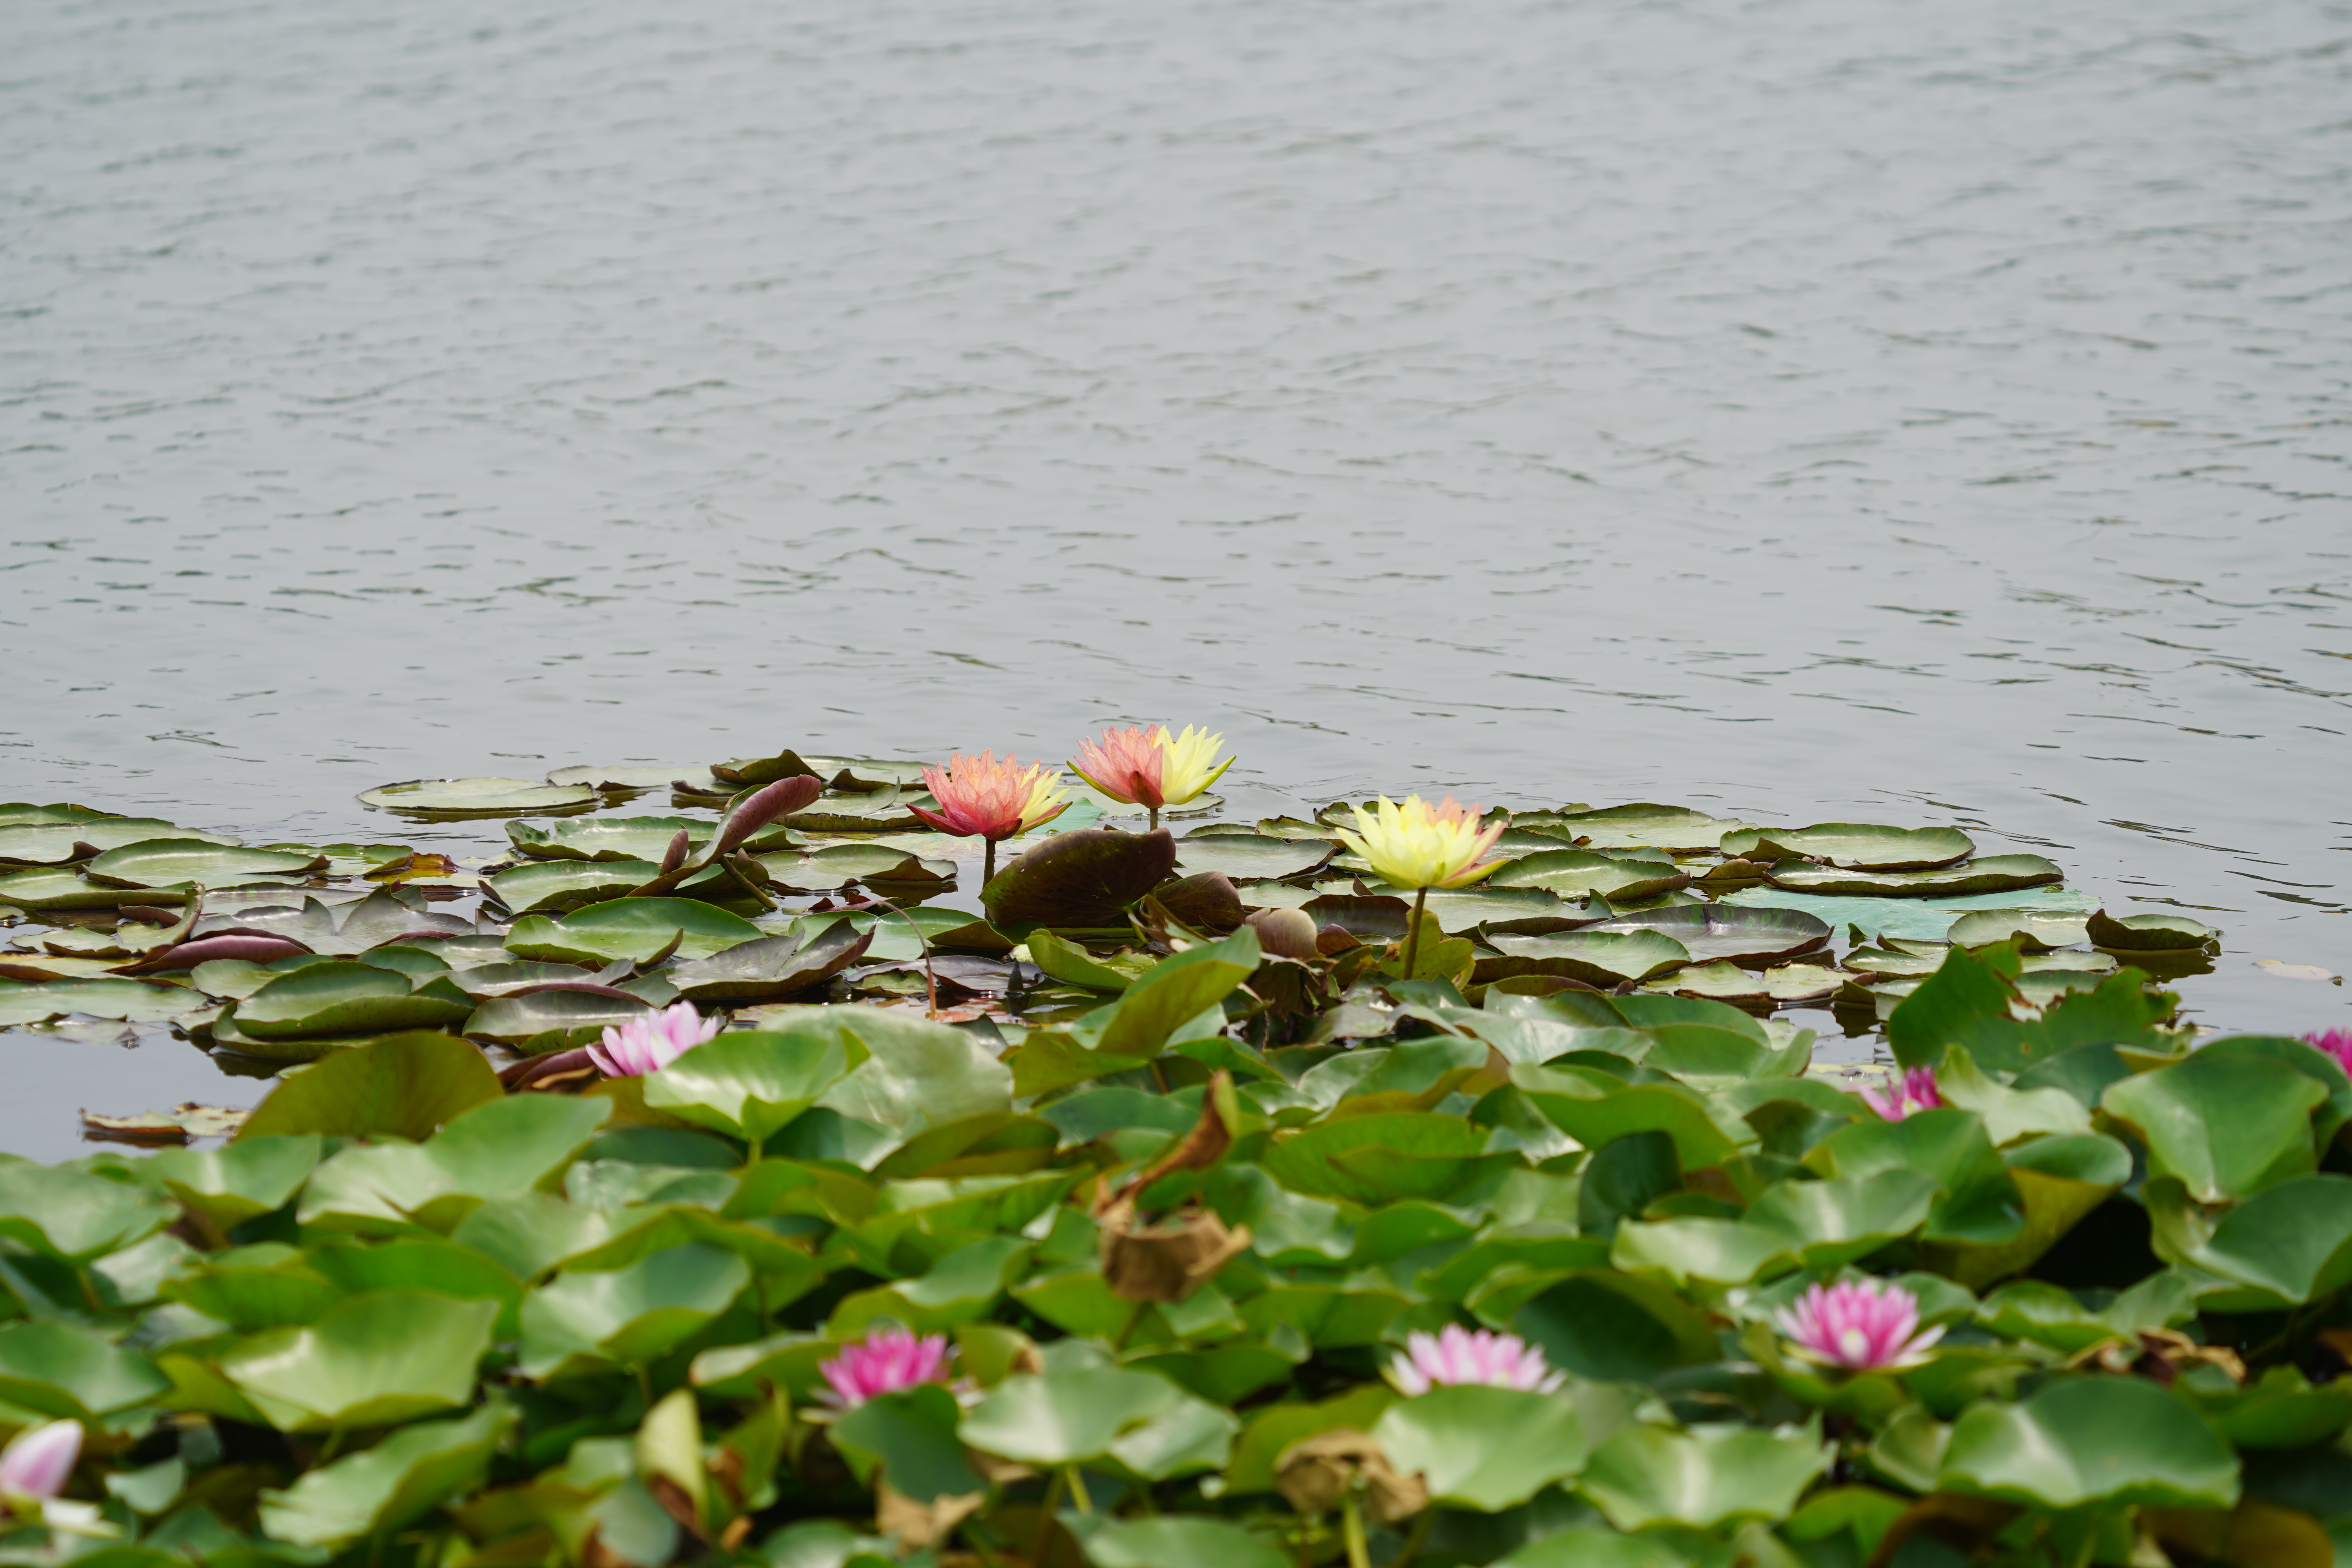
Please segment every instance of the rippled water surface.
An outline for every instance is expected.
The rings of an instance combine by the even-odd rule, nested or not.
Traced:
[[[60,799],[273,835],[417,837],[352,801],[386,780],[803,749],[885,754],[1008,744],[1056,755],[1105,720],[1208,721],[1241,752],[1229,798],[1245,811],[1367,788],[1455,788],[1509,802],[1674,800],[1773,821],[1939,821],[2052,855],[2119,912],[2180,906],[2227,930],[2230,951],[2185,991],[2201,1021],[2283,1031],[2352,1022],[2344,989],[2272,977],[2257,956],[2350,967],[2352,649],[2352,6],[2269,0],[1467,4],[580,0],[564,7],[18,1],[0,10],[0,798]],[[0,1117],[0,1146],[56,1151],[60,1101],[131,1108],[222,1085],[202,1057],[41,1044],[40,1090]]]

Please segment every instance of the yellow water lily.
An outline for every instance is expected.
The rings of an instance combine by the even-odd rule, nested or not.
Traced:
[[[1181,805],[1200,796],[1234,763],[1231,756],[1219,763],[1214,760],[1223,744],[1222,732],[1213,734],[1189,725],[1178,735],[1171,736],[1164,727],[1159,728],[1158,742],[1163,758],[1160,791],[1166,805]]]
[[[1412,795],[1398,804],[1382,795],[1370,809],[1353,807],[1357,829],[1337,829],[1337,836],[1392,885],[1412,889],[1455,889],[1483,879],[1505,862],[1481,858],[1499,839],[1507,826],[1503,821],[1481,829],[1479,805],[1460,806],[1450,795],[1434,805]]]

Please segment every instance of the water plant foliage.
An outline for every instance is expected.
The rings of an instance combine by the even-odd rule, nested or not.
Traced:
[[[1447,827],[1499,864],[1475,879],[1444,854],[1421,887],[1388,886],[1357,802],[1261,823],[1214,821],[1214,796],[1139,803],[1077,786],[1060,818],[1017,836],[971,909],[944,903],[971,872],[914,763],[781,754],[686,768],[570,768],[546,780],[411,781],[365,798],[418,823],[505,818],[512,854],[476,866],[409,844],[251,845],[77,805],[0,805],[0,1016],[20,1051],[126,1023],[169,1026],[228,1066],[278,1079],[250,1115],[118,1107],[96,1130],[162,1146],[0,1168],[0,1556],[93,1568],[761,1564],[776,1568],[1953,1568],[1960,1563],[2326,1568],[2352,1536],[2351,1042],[2195,1037],[2163,984],[2202,964],[2217,934],[2186,919],[2105,911],[2039,856],[1983,855],[1957,830],[1841,823],[1771,827],[1665,805],[1539,806]],[[1825,1069],[1785,1008],[1820,1005],[1883,1039],[1898,1076]]]

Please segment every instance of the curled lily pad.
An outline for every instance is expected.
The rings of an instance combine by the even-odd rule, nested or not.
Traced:
[[[1631,981],[1644,981],[1691,963],[1691,952],[1673,937],[1645,929],[1598,933],[1579,931],[1539,936],[1500,934],[1489,938],[1499,957],[1479,957],[1472,978],[1480,984],[1524,974],[1558,975],[1608,988]]]
[[[1492,874],[1486,885],[1493,888],[1536,887],[1570,898],[1582,898],[1597,892],[1612,899],[1631,900],[1675,890],[1689,885],[1690,876],[1669,861],[1633,860],[1574,849],[1549,849],[1526,855]]]
[[[866,954],[875,938],[871,930],[861,933],[846,921],[828,926],[811,938],[800,930],[762,937],[675,966],[667,976],[683,996],[698,1001],[751,1002],[783,997],[822,983]]]
[[[1948,827],[1905,829],[1867,824],[1827,823],[1802,828],[1755,828],[1727,834],[1719,846],[1725,857],[1752,860],[1809,859],[1844,868],[1881,871],[1919,870],[1949,866],[1973,856],[1975,844],[1964,832]]]
[[[495,874],[488,880],[489,892],[509,910],[518,914],[558,912],[623,898],[660,875],[660,866],[645,860],[567,858],[530,861]]]
[[[1591,934],[1649,931],[1670,937],[1681,944],[1694,963],[1770,963],[1826,948],[1832,934],[1827,923],[1801,910],[1696,905],[1625,914],[1582,929]]]
[[[599,964],[623,959],[640,963],[667,950],[689,958],[702,958],[768,934],[749,921],[702,901],[670,898],[628,898],[593,905],[553,919],[536,915],[517,921],[508,934],[507,949],[520,958]]]
[[[1717,850],[1726,834],[1751,826],[1683,807],[1641,803],[1595,810],[1518,813],[1511,820],[1521,829],[1555,835],[1591,848],[1649,847],[1686,853]]]
[[[555,785],[541,782],[497,777],[404,781],[366,791],[356,796],[362,804],[427,820],[449,820],[519,815],[591,810],[602,803],[596,791],[584,785]]]
[[[2036,854],[1987,857],[1938,869],[1879,873],[1844,869],[1799,861],[1783,861],[1773,864],[1769,874],[1774,886],[1797,891],[1892,897],[1929,897],[2007,892],[2063,881],[2063,872],[2053,862]]]
[[[2124,952],[2218,951],[2221,931],[2188,917],[2160,913],[2113,918],[2102,910],[2092,912],[2085,923],[2087,938],[2097,948]]]
[[[1171,873],[1175,860],[1174,841],[1165,829],[1140,835],[1092,827],[1053,836],[1013,860],[981,892],[992,925],[1043,925],[1058,929],[1095,929],[1124,925],[1128,910]]]
[[[555,820],[543,828],[520,820],[508,823],[506,831],[517,852],[532,859],[580,859],[594,861],[661,861],[677,833],[687,832],[690,849],[698,850],[709,842],[718,826],[712,819],[675,816],[624,817],[593,816]]]

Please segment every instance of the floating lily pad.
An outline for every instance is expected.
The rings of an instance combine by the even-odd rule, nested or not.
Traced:
[[[1001,869],[981,892],[992,925],[1043,925],[1058,929],[1097,929],[1124,923],[1127,910],[1171,873],[1175,860],[1174,842],[1166,829],[1136,835],[1111,829],[1091,828],[1056,835],[1021,855]]]
[[[908,807],[937,808],[929,794],[918,790],[891,789],[867,794],[827,795],[803,810],[777,817],[769,832],[789,829],[813,834],[841,833],[874,834],[921,831],[926,826]],[[754,850],[772,847],[768,835],[749,841]]]
[[[588,859],[561,859],[528,862],[494,874],[488,882],[490,894],[517,915],[563,911],[623,898],[661,874],[657,864],[643,860]]]
[[[1591,848],[1650,847],[1687,853],[1716,850],[1726,835],[1752,825],[1682,807],[1640,803],[1596,810],[1518,813],[1512,819],[1516,826],[1526,830],[1553,834]]]
[[[604,1029],[647,1014],[651,1005],[637,996],[608,987],[541,990],[489,998],[467,1016],[459,1032],[471,1038],[508,1046],[530,1056],[593,1043],[602,1038]]]
[[[1185,873],[1221,872],[1237,882],[1247,879],[1282,880],[1310,875],[1328,863],[1339,847],[1333,841],[1290,839],[1240,834],[1202,835],[1196,832],[1176,842],[1177,865]]]
[[[1604,987],[1649,979],[1691,963],[1691,953],[1678,941],[1652,930],[1599,933],[1577,931],[1549,935],[1496,935],[1489,938],[1500,957],[1479,957],[1472,978],[1480,984],[1523,974],[1559,975]]]
[[[1984,893],[1954,898],[1841,896],[1761,887],[1726,893],[1717,902],[1731,907],[1798,909],[1818,916],[1835,929],[1853,928],[1869,939],[1941,941],[1958,916],[1981,910],[2028,908],[2043,914],[2086,913],[2098,905],[2090,894],[2059,887],[2037,890],[2030,900],[2021,900],[2013,893]]]
[[[207,999],[183,986],[155,984],[136,980],[89,978],[37,983],[0,982],[0,1026],[31,1024],[72,1014],[128,1021],[159,1022],[204,1009]]]
[[[1484,886],[1490,888],[1535,887],[1568,898],[1581,899],[1597,892],[1613,900],[1638,899],[1685,888],[1691,877],[1669,861],[1633,860],[1580,850],[1553,848],[1525,855],[1492,874]]]
[[[1585,928],[1590,933],[1651,931],[1670,937],[1685,949],[1692,962],[1763,964],[1786,960],[1827,947],[1832,929],[1821,919],[1800,910],[1699,905],[1652,910],[1624,915]]]
[[[723,787],[708,767],[698,763],[664,765],[628,764],[607,766],[591,765],[567,767],[552,771],[546,775],[546,785],[564,789],[584,787],[603,792],[637,792],[670,789],[681,783],[697,791],[716,791]]]
[[[190,831],[158,818],[122,816],[59,823],[0,826],[0,866],[61,865],[91,858],[92,854],[153,839],[167,838],[230,845],[236,841],[227,837]]]
[[[843,843],[814,847],[806,854],[777,853],[755,857],[780,889],[805,892],[833,891],[859,882],[892,884],[903,890],[938,891],[955,882],[956,863],[944,859],[927,859],[898,847],[873,843]]]
[[[185,902],[185,889],[171,888],[150,889],[101,884],[86,879],[77,868],[37,868],[0,877],[0,902],[33,911],[109,908],[132,903],[176,906]],[[279,882],[292,883],[293,878],[280,878]]]
[[[1486,888],[1482,885],[1460,889],[1433,889],[1426,898],[1425,913],[1437,920],[1448,936],[1482,929],[1520,934],[1538,934],[1567,930],[1588,923],[1588,918],[1546,888]]]
[[[1959,946],[1971,947],[2017,940],[2025,951],[2045,951],[2079,944],[2087,939],[2086,920],[2084,916],[2023,909],[1977,911],[1960,916],[1947,932],[1948,940]]]
[[[584,785],[558,785],[541,782],[496,777],[404,781],[363,792],[356,797],[364,805],[429,820],[447,820],[594,809],[602,801],[596,791]]]
[[[682,995],[696,1001],[753,1002],[784,997],[824,982],[866,954],[874,939],[871,931],[861,933],[843,921],[805,939],[800,931],[763,937],[676,965],[667,976]]]
[[[2127,952],[2172,952],[2218,950],[2221,931],[2186,916],[2155,913],[2114,919],[2102,910],[2091,913],[2086,922],[2086,936],[2095,947]]]
[[[519,958],[598,964],[623,959],[640,963],[668,949],[686,958],[701,958],[769,934],[749,921],[702,901],[671,898],[622,899],[587,907],[557,918],[532,916],[517,921],[508,933],[506,948]]]
[[[1790,890],[1829,894],[1893,897],[1943,897],[2013,891],[2063,881],[2063,873],[2053,862],[2034,854],[1987,857],[1940,869],[1879,873],[1843,869],[1798,860],[1775,863],[1768,875],[1776,886]]]
[[[1802,828],[1752,828],[1725,835],[1719,849],[1727,858],[1770,861],[1802,858],[1841,868],[1878,871],[1918,870],[1949,866],[1974,855],[1974,842],[1959,829],[1946,827],[1906,829],[1865,824],[1827,823]]]
[[[1643,989],[1754,1007],[1794,1006],[1827,1001],[1853,976],[1835,967],[1811,963],[1793,964],[1753,973],[1726,961],[1684,969],[1649,984]]]
[[[441,974],[417,986],[405,974],[372,965],[338,961],[305,966],[278,976],[233,1009],[237,1030],[251,1038],[268,1041],[344,1035],[378,1035],[409,1029],[434,1028],[459,1022],[474,1010],[471,999]]]
[[[129,889],[184,889],[194,883],[214,889],[236,887],[262,878],[278,879],[306,876],[326,868],[326,858],[311,853],[298,854],[216,844],[200,839],[167,838],[144,841],[108,851],[83,867],[83,873],[93,882]]]
[[[520,821],[509,822],[505,829],[517,852],[532,859],[582,859],[594,861],[660,861],[677,833],[688,833],[690,852],[698,853],[709,841],[719,826],[714,819],[671,816],[627,817],[593,816],[552,820],[544,827]]]

